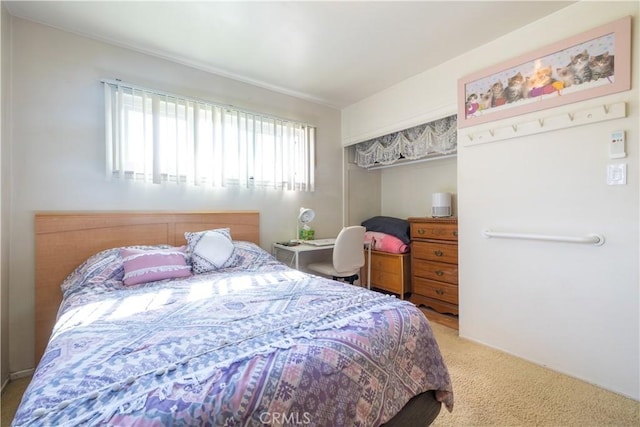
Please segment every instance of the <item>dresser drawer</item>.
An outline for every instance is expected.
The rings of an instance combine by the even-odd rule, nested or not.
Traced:
[[[420,259],[453,264],[458,264],[458,248],[457,244],[441,242],[430,242],[414,241],[412,244],[412,258],[416,259]]]
[[[445,301],[457,305],[458,303],[458,287],[454,285],[449,284],[432,280],[425,279],[414,276],[412,293],[435,299]]]
[[[442,223],[410,223],[410,239],[432,239],[452,241],[457,242],[458,238],[457,223],[448,224]]]
[[[413,265],[413,275],[424,278],[448,283],[458,285],[458,266],[454,264],[450,264],[428,261],[416,259]]]
[[[374,270],[388,272],[399,272],[397,270],[402,268],[402,259],[398,257],[388,256],[386,254],[372,253],[371,261],[371,265],[372,271]]]
[[[409,292],[410,284],[410,254],[394,254],[377,251],[371,251],[371,287],[388,291],[397,294],[403,299],[405,293]],[[368,252],[365,250],[365,264],[361,271],[362,279],[362,283],[367,283],[368,263]]]
[[[400,295],[407,291],[406,289],[403,289],[403,276],[399,273],[394,273],[377,270],[371,270],[371,286],[377,288],[389,291]]]

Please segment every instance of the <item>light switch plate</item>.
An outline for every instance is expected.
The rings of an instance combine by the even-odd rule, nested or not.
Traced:
[[[614,164],[609,164],[607,170],[607,185],[626,185],[627,165],[626,163],[618,163]]]

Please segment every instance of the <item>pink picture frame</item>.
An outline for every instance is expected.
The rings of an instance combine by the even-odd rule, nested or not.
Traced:
[[[458,129],[546,109],[631,89],[631,17],[627,16],[605,25],[467,76],[458,80]]]

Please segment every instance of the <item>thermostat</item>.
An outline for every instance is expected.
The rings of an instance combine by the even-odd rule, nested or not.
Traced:
[[[626,157],[625,148],[625,131],[615,131],[610,134],[609,149],[609,158],[622,158]]]

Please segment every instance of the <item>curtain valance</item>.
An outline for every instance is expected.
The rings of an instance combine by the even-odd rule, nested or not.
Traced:
[[[360,167],[367,168],[380,165],[390,165],[401,159],[414,160],[452,154],[457,151],[457,115],[447,117],[356,144],[355,151],[356,164]]]

